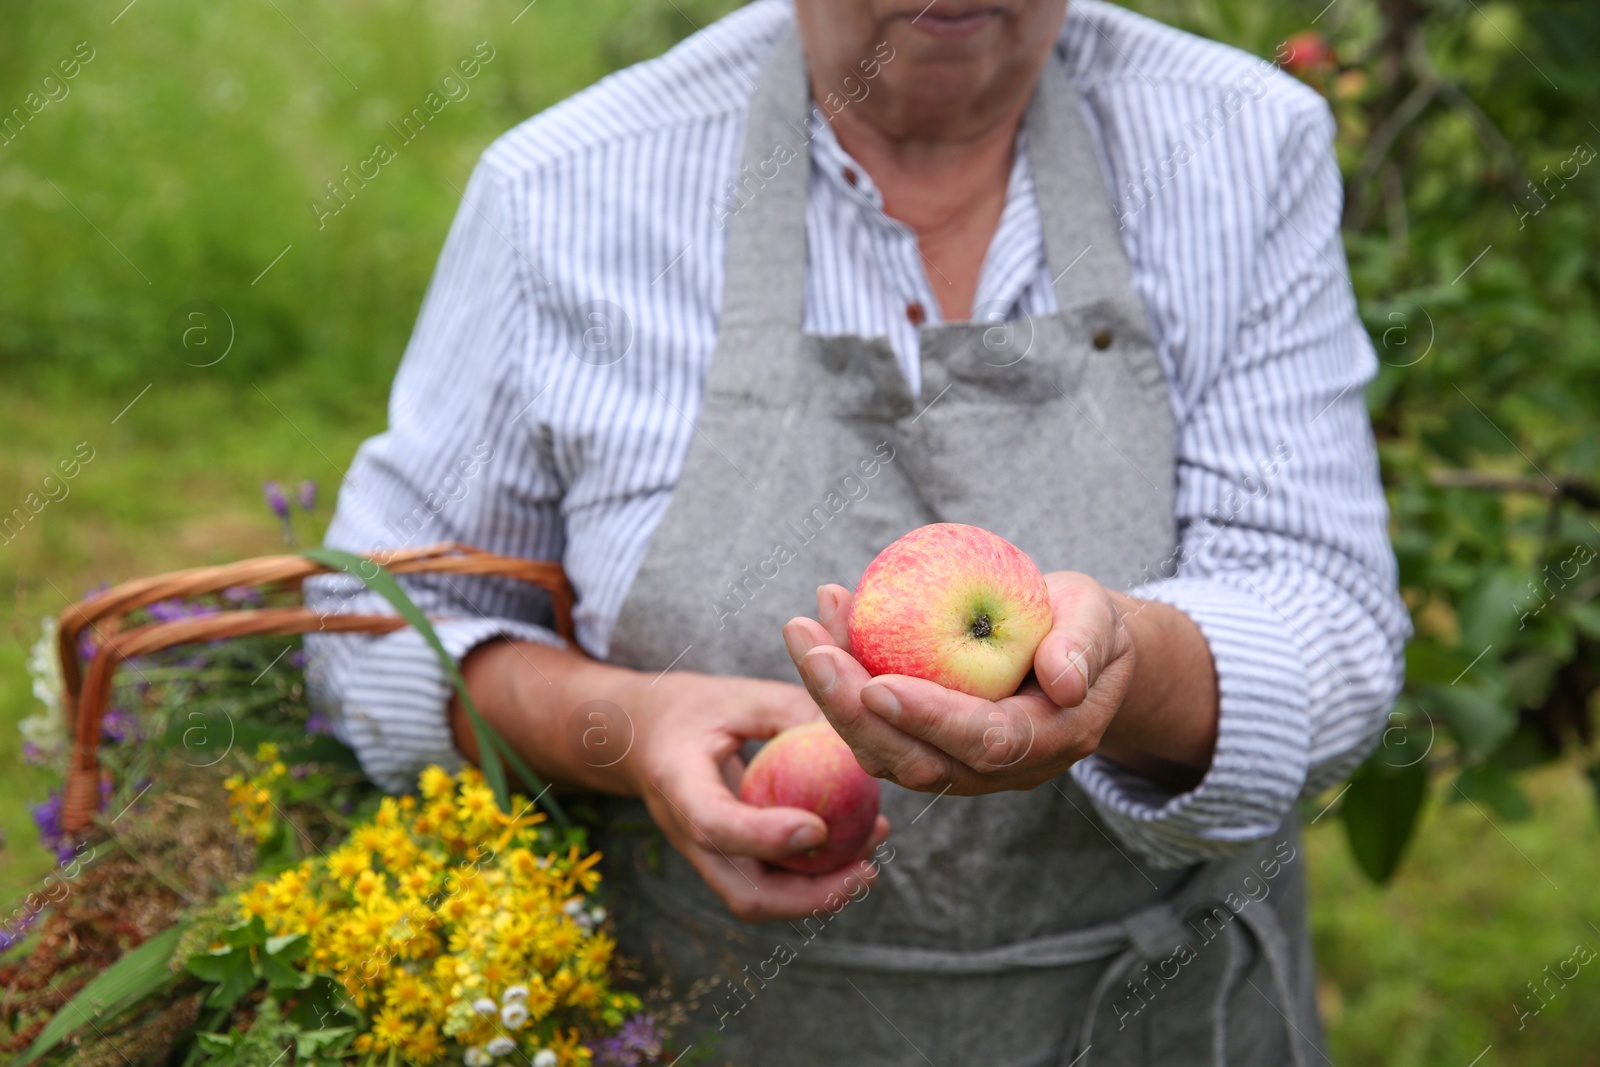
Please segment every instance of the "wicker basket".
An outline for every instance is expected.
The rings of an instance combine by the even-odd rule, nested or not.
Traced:
[[[332,570],[301,555],[279,555],[245,560],[225,565],[196,568],[130,581],[80,601],[61,614],[58,634],[63,683],[63,709],[73,741],[61,817],[63,830],[75,833],[89,824],[98,808],[100,795],[98,754],[103,718],[117,667],[129,658],[180,645],[235,637],[330,632],[389,633],[408,625],[393,614],[346,614],[315,612],[303,606],[229,610],[209,615],[120,629],[126,614],[161,600],[202,596],[235,587],[298,591],[305,579]],[[513,578],[535,585],[549,594],[559,634],[571,642],[573,591],[559,563],[499,556],[462,544],[445,543],[412,549],[374,553],[368,557],[395,574],[448,574]],[[80,633],[91,626],[98,644],[84,671],[80,667],[77,644]]]

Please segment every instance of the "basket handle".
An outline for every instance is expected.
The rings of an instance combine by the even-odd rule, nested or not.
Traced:
[[[130,612],[160,600],[201,596],[237,586],[299,588],[307,577],[337,571],[297,554],[253,558],[225,565],[184,570],[131,581],[86,598],[63,612],[57,629],[63,681],[63,708],[73,739],[61,815],[62,830],[72,834],[88,826],[100,804],[98,749],[103,718],[117,667],[127,659],[183,644],[237,637],[322,632],[389,633],[407,626],[397,615],[326,613],[298,607],[235,610],[120,630],[120,621]],[[508,577],[542,588],[550,597],[558,633],[570,643],[575,639],[572,618],[574,593],[559,563],[501,556],[455,542],[366,556],[397,575],[429,573]],[[89,662],[86,676],[81,672],[77,654],[77,635],[92,625],[103,638]]]

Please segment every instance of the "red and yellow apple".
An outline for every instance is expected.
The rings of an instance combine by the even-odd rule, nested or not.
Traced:
[[[1053,622],[1048,590],[1040,570],[1026,554],[996,534],[968,524],[939,523],[916,529],[890,544],[868,565],[854,593],[848,627],[851,653],[871,675],[901,674],[930,680],[951,689],[994,701],[1013,694],[1030,671],[1034,655]]]
[[[1305,77],[1325,72],[1337,64],[1337,59],[1328,39],[1315,31],[1307,30],[1295,34],[1286,39],[1280,47],[1279,56],[1282,66],[1291,73],[1301,77]]]
[[[740,797],[745,803],[760,807],[795,807],[816,813],[827,825],[827,837],[821,845],[774,862],[778,866],[800,873],[817,874],[833,871],[851,862],[862,850],[873,831],[880,807],[879,781],[862,770],[849,747],[826,720],[818,720],[781,731],[758,751],[745,770],[740,787]]]

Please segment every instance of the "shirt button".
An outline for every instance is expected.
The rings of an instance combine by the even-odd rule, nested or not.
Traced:
[[[1111,346],[1113,339],[1112,332],[1106,328],[1100,328],[1093,334],[1092,341],[1093,347],[1098,350],[1105,350]]]
[[[907,304],[905,311],[906,319],[914,326],[921,326],[926,320],[926,312],[924,306],[919,302],[912,302]]]
[[[841,172],[843,179],[850,187],[857,187],[859,180],[859,176],[855,169],[849,166],[844,166]]]

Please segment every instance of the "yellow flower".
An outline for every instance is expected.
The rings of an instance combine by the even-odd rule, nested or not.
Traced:
[[[375,1050],[382,1051],[392,1048],[400,1048],[415,1032],[415,1024],[407,1021],[401,1013],[389,1006],[378,1012],[373,1019],[371,1030]]]
[[[444,1039],[435,1025],[430,1022],[424,1024],[407,1040],[399,1047],[404,1056],[414,1063],[424,1065],[433,1063],[442,1057],[445,1048]]]
[[[432,800],[454,790],[454,781],[447,771],[436,765],[431,765],[422,772],[419,781],[419,791],[424,798]]]
[[[354,1047],[361,1055],[385,1054],[422,1067],[453,1057],[459,1045],[482,1044],[500,1033],[499,1010],[484,1010],[481,1001],[499,1005],[510,987],[526,987],[524,1006],[544,1036],[558,1008],[564,1024],[604,1032],[602,1013],[614,1018],[623,1010],[608,983],[614,940],[574,921],[599,881],[598,856],[574,847],[553,853],[550,836],[539,829],[544,817],[519,797],[502,813],[478,771],[468,769],[455,776],[431,767],[419,782],[422,800],[386,798],[371,821],[354,829],[342,845],[247,887],[235,897],[241,919],[259,914],[273,934],[304,933],[310,944],[295,966],[335,978],[370,1021]],[[232,816],[244,829],[270,834],[277,797],[275,756],[257,777],[233,776],[228,783]],[[579,1040],[579,1028],[538,1039],[556,1051],[564,1067],[587,1067],[591,1059]]]
[[[540,976],[534,976],[527,983],[529,990],[525,1003],[531,1019],[535,1021],[542,1019],[555,1007],[556,997]]]
[[[347,886],[361,874],[370,868],[371,855],[365,850],[346,842],[328,856],[328,869],[341,883]]]
[[[388,1005],[408,1015],[420,1012],[430,1000],[429,990],[425,981],[421,976],[406,972],[402,972],[392,977],[385,991],[385,998]]]
[[[592,1051],[582,1045],[579,1032],[575,1028],[564,1031],[558,1031],[552,1036],[548,1047],[557,1053],[560,1067],[587,1067],[592,1061]]]

